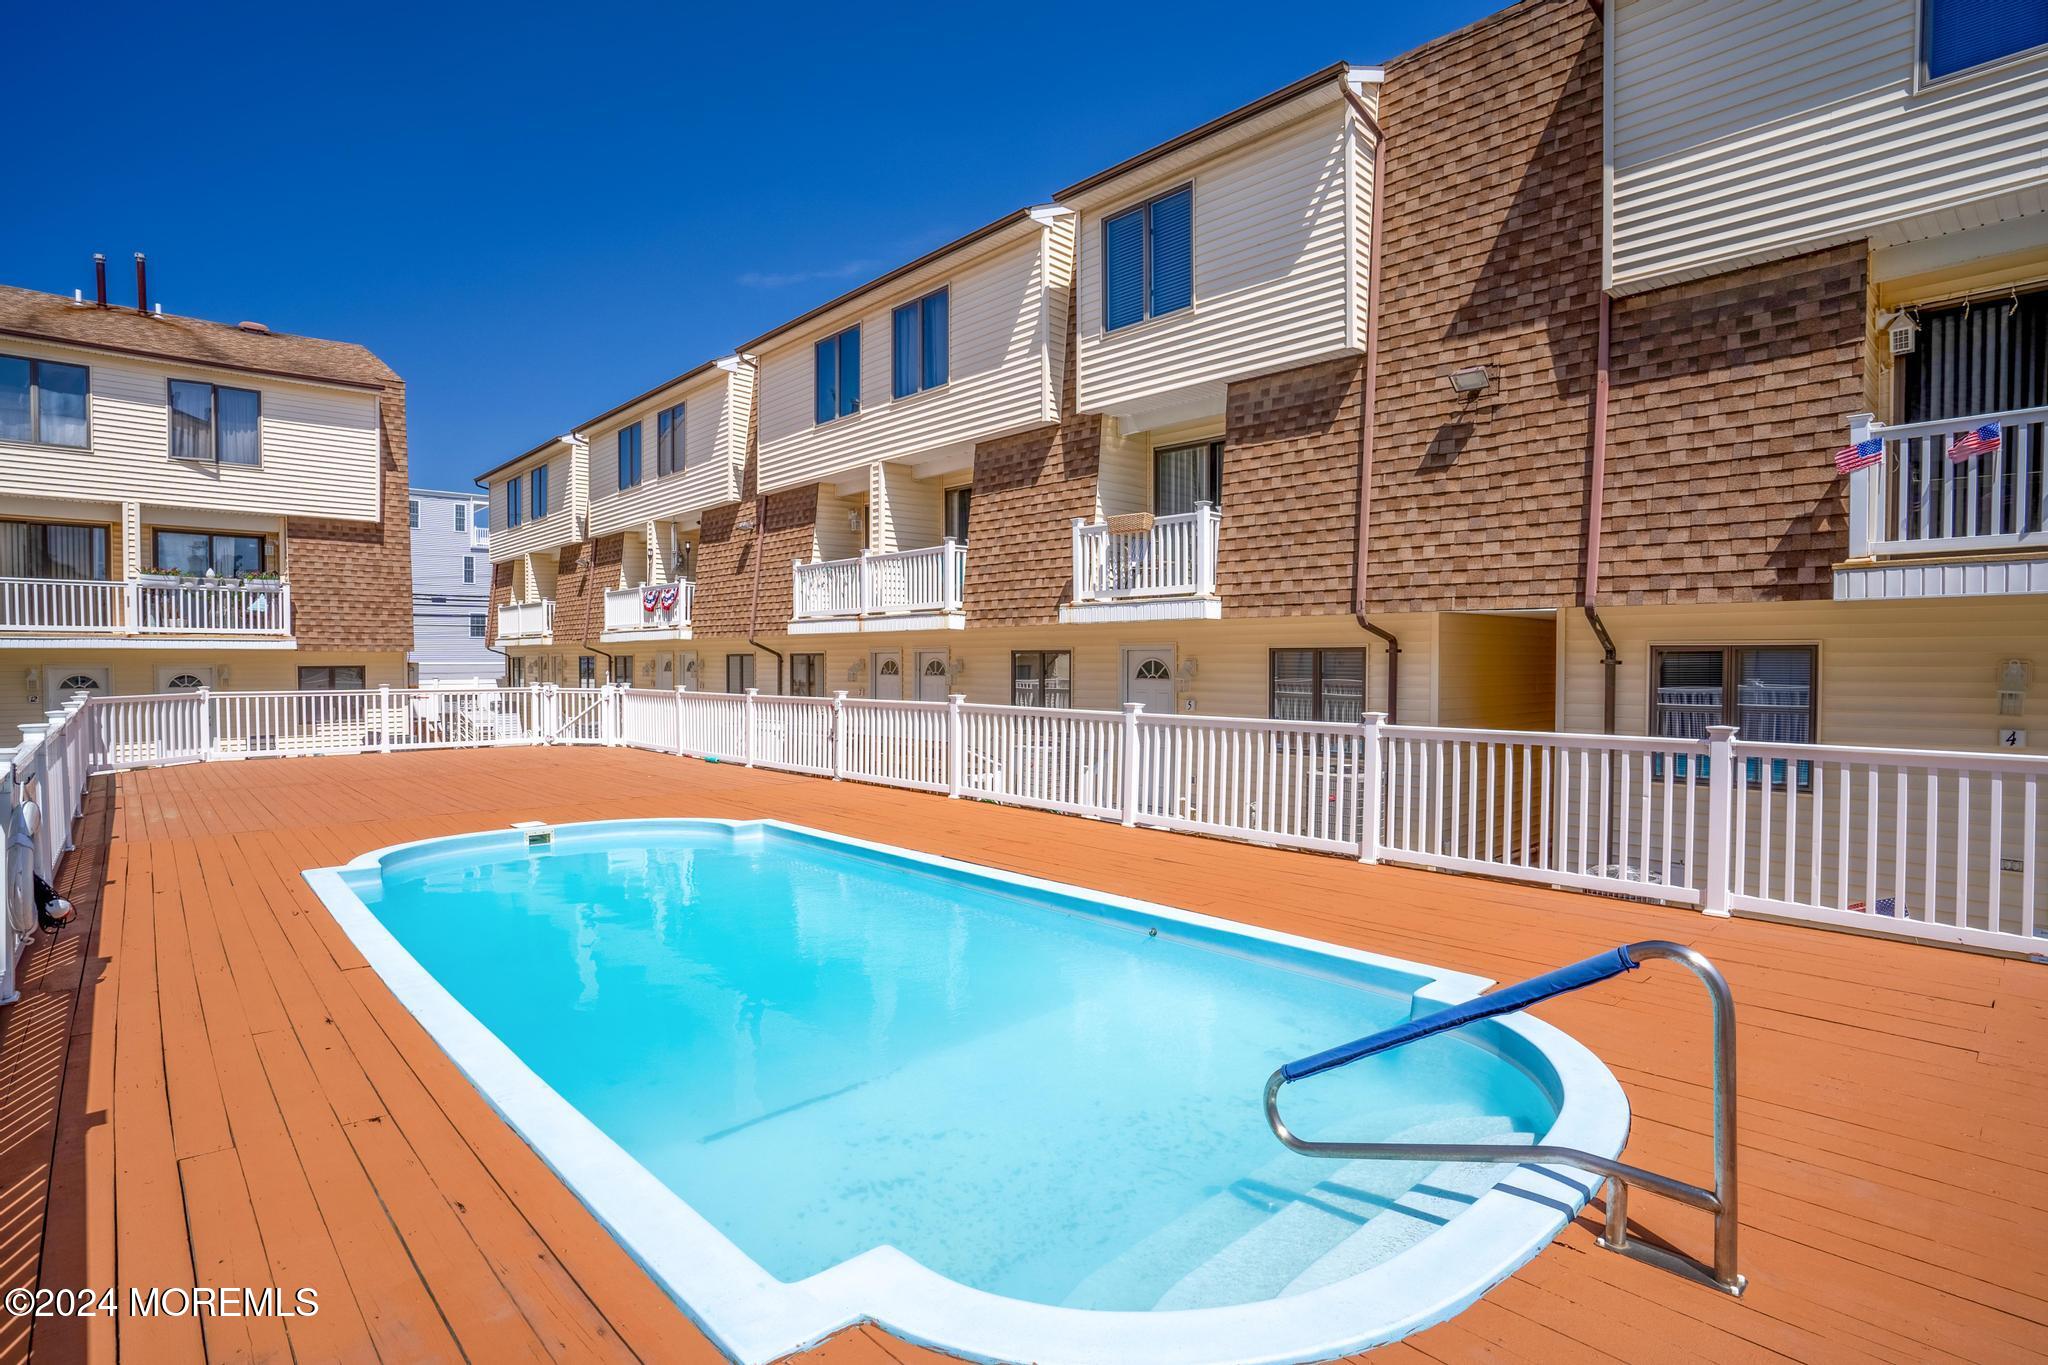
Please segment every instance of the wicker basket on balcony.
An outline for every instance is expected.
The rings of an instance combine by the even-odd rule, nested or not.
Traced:
[[[1153,513],[1141,512],[1110,516],[1106,520],[1106,528],[1111,535],[1143,535],[1151,533],[1154,529],[1155,519]]]

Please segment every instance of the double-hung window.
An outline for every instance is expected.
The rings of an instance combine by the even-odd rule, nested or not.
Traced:
[[[477,613],[468,615],[468,634],[470,638],[481,639],[486,638],[487,614]]]
[[[860,407],[860,326],[855,326],[815,343],[815,418],[820,425],[857,412]]]
[[[507,503],[506,524],[508,528],[519,526],[523,520],[522,497],[522,479],[516,475],[509,478],[506,483]]]
[[[251,466],[260,464],[261,398],[259,392],[199,382],[173,379],[168,382],[171,458]]]
[[[892,316],[892,394],[898,398],[946,384],[949,375],[949,290],[942,289],[894,309]]]
[[[468,584],[475,584],[475,556],[463,556],[463,583]]]
[[[1651,734],[1659,739],[1704,740],[1710,725],[1734,725],[1743,740],[1771,744],[1806,744],[1815,742],[1817,709],[1817,650],[1811,646],[1657,648],[1652,652]],[[1787,765],[1781,758],[1770,763],[1772,786],[1784,786]],[[1762,781],[1761,762],[1750,759],[1743,777],[1752,784]],[[1802,789],[1811,783],[1811,764],[1798,763],[1797,780]],[[1687,768],[1681,758],[1677,775],[1684,780]],[[1661,773],[1661,755],[1652,770]]]
[[[2008,0],[2004,3],[1989,3],[1985,0],[1921,0],[1923,63],[1927,80],[1937,80],[2048,45],[2048,8],[2034,0]]]
[[[1104,329],[1111,330],[1189,307],[1192,302],[1192,186],[1188,185],[1106,218],[1102,226]]]
[[[971,484],[944,490],[944,537],[960,545],[967,545],[970,519],[972,493]]]
[[[88,367],[20,357],[0,356],[0,441],[78,447],[88,445],[88,402],[89,376]]]
[[[535,468],[530,474],[530,511],[532,519],[537,520],[545,518],[549,511],[549,467],[544,464]]]
[[[1366,652],[1359,648],[1326,649],[1275,649],[1270,652],[1269,715],[1277,720],[1358,723],[1365,709]]]
[[[657,476],[680,472],[685,468],[684,423],[686,405],[679,403],[659,413],[657,419]]]
[[[408,524],[410,529],[418,529],[420,525],[420,505],[417,499],[408,501]]]
[[[468,528],[467,524],[468,504],[458,502],[452,504],[453,530],[458,533],[466,533]]]
[[[790,655],[790,695],[797,697],[819,697],[824,695],[825,671],[825,656],[821,653],[795,653]]]
[[[298,669],[299,691],[325,691],[336,690],[357,691],[366,689],[366,673],[363,665],[331,665],[327,666],[303,666]]]
[[[1013,705],[1052,708],[1065,708],[1071,706],[1071,655],[1068,650],[1049,651],[1013,651]]]
[[[1221,466],[1223,450],[1221,441],[1161,448],[1154,454],[1154,510],[1157,515],[1164,516],[1192,513],[1202,503],[1221,508]]]
[[[730,654],[726,655],[726,692],[739,695],[755,685],[756,656],[751,652]]]
[[[642,426],[637,422],[621,429],[617,434],[617,461],[618,487],[623,490],[639,485],[642,475]]]

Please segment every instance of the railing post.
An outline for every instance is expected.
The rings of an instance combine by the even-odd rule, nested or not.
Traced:
[[[684,689],[679,685],[674,689],[675,741],[674,751],[678,756],[683,753],[685,703],[684,698]]]
[[[949,694],[945,727],[945,741],[948,798],[958,798],[963,791],[965,767],[963,706],[966,700],[963,694]]]
[[[750,687],[745,690],[743,709],[742,744],[743,764],[750,769],[754,766],[757,688]]]
[[[1216,591],[1216,558],[1217,542],[1216,531],[1220,523],[1220,513],[1208,502],[1197,503],[1196,532],[1196,574],[1195,591],[1198,595],[1213,596]]]
[[[197,727],[198,745],[202,761],[214,760],[215,734],[212,711],[212,700],[210,687],[202,686],[195,694],[199,711],[199,723]]]
[[[1737,763],[1733,743],[1737,726],[1708,726],[1707,759],[1709,767],[1709,792],[1706,867],[1702,895],[1702,909],[1707,914],[1723,917],[1730,915],[1732,844],[1734,833],[1734,803],[1737,798]]]
[[[120,630],[125,634],[133,634],[138,632],[141,619],[140,608],[140,583],[131,577],[122,582]]]
[[[1120,773],[1120,821],[1125,827],[1135,826],[1138,811],[1139,777],[1139,723],[1144,708],[1142,703],[1126,702],[1123,706]]]
[[[0,972],[0,1005],[13,1003],[20,998],[15,976],[18,950],[23,944],[22,938],[16,935],[4,915],[0,915]],[[11,826],[21,797],[14,778],[14,760],[17,750],[0,748],[0,836]],[[11,887],[13,883],[11,863],[13,846],[6,838],[0,837],[0,887]]]
[[[872,551],[871,547],[863,546],[860,551],[857,563],[857,581],[860,613],[864,616],[871,614],[875,611],[874,577],[871,564]]]
[[[1869,557],[1872,553],[1873,529],[1881,515],[1879,492],[1889,459],[1889,451],[1886,459],[1869,468],[1848,475],[1848,518],[1847,555],[1852,559]],[[1849,415],[1849,443],[1858,444],[1870,437],[1875,414],[1865,412]]]
[[[842,780],[845,768],[845,709],[848,693],[843,690],[835,690],[832,698],[831,755],[832,780]]]
[[[531,744],[538,745],[543,742],[542,686],[538,681],[529,684],[530,698]]]
[[[391,734],[390,685],[380,685],[378,690],[379,696],[378,704],[379,708],[378,724],[379,728],[379,739],[378,752],[386,754],[392,752]]]
[[[607,747],[618,747],[622,741],[624,690],[622,685],[615,683],[606,683],[600,701],[600,712],[603,719],[603,738]]]
[[[1082,518],[1076,517],[1071,520],[1071,599],[1077,603],[1090,600],[1094,595],[1090,587],[1085,584],[1085,562],[1087,557],[1084,546],[1083,528],[1088,523]]]
[[[1380,860],[1380,835],[1384,789],[1380,730],[1386,719],[1385,712],[1366,712],[1361,716],[1360,733],[1361,751],[1359,765],[1361,796],[1358,833],[1359,859],[1362,863],[1375,864]]]

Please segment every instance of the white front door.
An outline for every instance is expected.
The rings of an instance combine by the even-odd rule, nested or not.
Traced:
[[[110,691],[109,669],[104,666],[89,666],[81,667],[54,665],[44,669],[44,689],[42,706],[44,710],[55,710],[67,705],[76,693],[82,691],[94,696],[108,695]]]
[[[945,701],[950,693],[949,655],[945,650],[917,652],[917,696],[920,701]]]
[[[870,693],[872,698],[883,700],[901,700],[904,696],[901,651],[876,651],[871,658],[873,681]]]
[[[157,692],[162,693],[196,691],[202,688],[210,689],[214,686],[215,672],[211,666],[159,666],[156,671]]]
[[[1124,668],[1123,701],[1142,703],[1147,714],[1172,714],[1175,708],[1175,655],[1172,649],[1129,647],[1123,651]]]

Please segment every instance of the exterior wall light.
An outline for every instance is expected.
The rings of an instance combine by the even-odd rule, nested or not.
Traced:
[[[1446,381],[1455,393],[1470,398],[1485,392],[1490,386],[1493,377],[1488,366],[1480,365],[1454,370],[1446,376]]]

